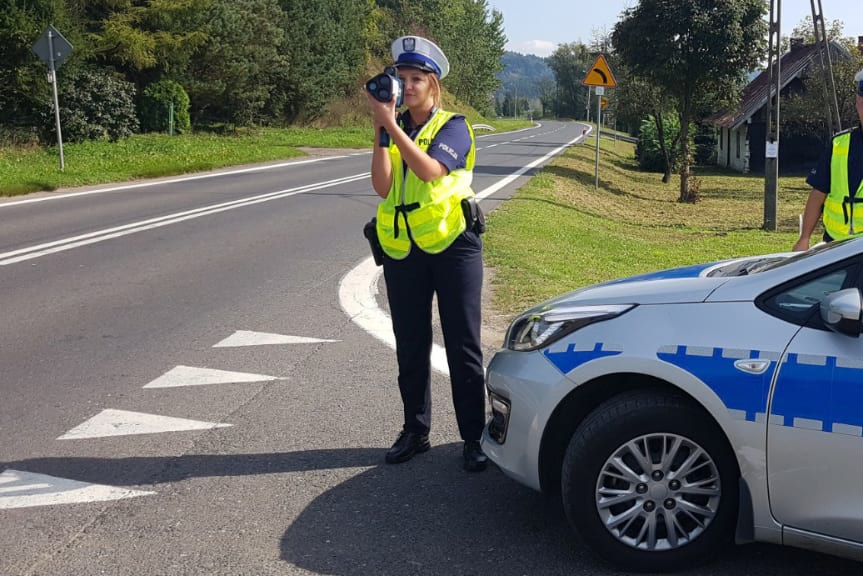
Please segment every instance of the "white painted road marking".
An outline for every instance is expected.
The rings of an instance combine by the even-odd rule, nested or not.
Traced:
[[[206,385],[237,383],[248,383],[281,380],[286,378],[259,374],[236,372],[179,365],[147,384],[142,388],[163,388]]]
[[[198,430],[205,430],[232,426],[232,424],[206,422],[144,413],[110,409],[106,409],[58,438],[60,440],[88,439],[94,438]]]
[[[192,175],[168,179],[120,185],[79,192],[67,193],[15,201],[0,203],[0,209],[21,205],[82,196],[157,186],[218,177],[255,172],[332,160],[348,157],[350,155],[343,155],[286,162],[262,166]]]
[[[390,317],[377,306],[376,297],[378,293],[377,281],[383,269],[374,264],[373,258],[369,257],[345,275],[340,283],[339,292],[340,303],[343,309],[352,320],[364,330],[390,347],[395,349],[395,341]],[[431,355],[433,367],[440,372],[449,375],[445,349],[434,343]]]
[[[328,343],[339,342],[339,340],[324,339],[287,335],[240,330],[213,346],[214,347],[236,347],[266,345],[299,344],[322,343]]]
[[[369,177],[369,172],[311,185],[303,186],[213,205],[107,229],[16,250],[0,254],[0,266],[8,265],[75,248],[152,229],[226,211],[331,187],[364,179]]]
[[[0,509],[9,509],[64,504],[83,503],[115,500],[155,494],[154,492],[141,491],[87,483],[30,472],[8,469],[0,473]]]

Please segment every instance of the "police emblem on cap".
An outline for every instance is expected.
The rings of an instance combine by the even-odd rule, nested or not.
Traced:
[[[404,52],[415,52],[416,42],[415,38],[411,37],[407,37],[403,39],[402,43]]]

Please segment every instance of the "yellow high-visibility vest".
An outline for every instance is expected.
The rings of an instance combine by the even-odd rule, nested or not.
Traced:
[[[835,240],[840,240],[863,233],[863,181],[853,198],[851,194],[848,165],[851,140],[851,131],[846,131],[835,136],[833,140],[831,167],[831,184],[829,193],[825,199],[822,219],[826,233]]]
[[[392,142],[388,148],[392,169],[392,184],[387,197],[379,204],[377,212],[377,233],[384,252],[393,259],[403,259],[409,254],[412,242],[425,252],[435,254],[444,251],[467,228],[461,204],[462,199],[474,196],[471,186],[475,155],[475,138],[471,127],[467,123],[471,144],[464,168],[455,170],[437,180],[425,182],[408,169],[403,169],[403,161],[398,147]],[[437,133],[456,114],[437,109],[414,139],[420,149],[427,152]]]

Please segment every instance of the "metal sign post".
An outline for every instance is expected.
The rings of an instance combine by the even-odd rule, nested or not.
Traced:
[[[594,86],[595,90],[597,106],[596,123],[597,127],[596,136],[596,157],[595,180],[595,188],[598,189],[599,185],[599,168],[600,140],[602,116],[602,103],[604,99],[605,88],[615,88],[617,84],[613,74],[604,56],[600,53],[588,71],[582,83],[586,86]],[[590,95],[590,91],[588,87],[588,99]]]
[[[60,171],[64,170],[65,166],[59,107],[56,71],[72,51],[73,47],[53,26],[49,26],[32,47],[33,51],[49,66],[48,80],[52,87],[53,101],[60,159]]]
[[[596,87],[595,92],[597,96],[597,113],[596,118],[597,122],[596,141],[595,181],[595,189],[598,190],[599,184],[599,171],[600,149],[601,122],[602,120],[602,110],[601,103],[605,88],[603,87]]]

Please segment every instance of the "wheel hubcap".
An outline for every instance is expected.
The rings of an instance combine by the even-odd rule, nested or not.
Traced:
[[[680,548],[698,537],[707,527],[715,516],[722,496],[718,469],[710,454],[693,441],[675,434],[650,434],[632,440],[620,446],[604,464],[598,478],[596,490],[596,504],[599,515],[607,530],[618,540],[633,548],[656,551]]]

